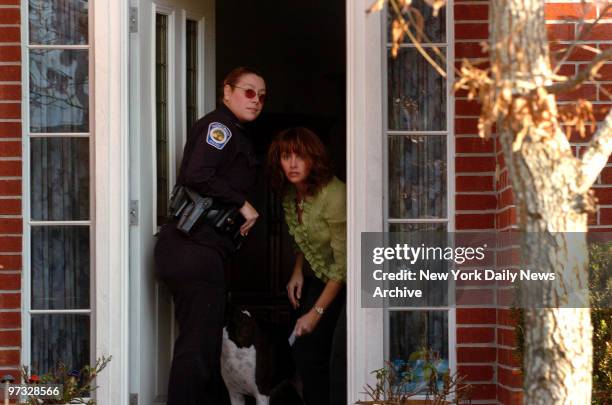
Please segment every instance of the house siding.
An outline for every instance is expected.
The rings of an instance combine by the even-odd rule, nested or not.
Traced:
[[[21,83],[21,63],[20,0],[0,0],[0,377],[8,373],[16,377],[19,373],[21,341],[21,321],[22,219],[21,197],[22,191],[22,168]]]

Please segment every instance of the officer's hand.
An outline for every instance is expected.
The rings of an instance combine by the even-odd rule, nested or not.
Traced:
[[[240,231],[241,235],[246,236],[256,221],[259,216],[258,212],[255,209],[247,200],[244,204],[239,211],[245,219],[245,223],[241,226]]]
[[[301,293],[304,280],[303,274],[301,268],[296,267],[287,285],[287,291],[290,302],[294,309],[297,309],[299,306],[299,301],[301,297]]]

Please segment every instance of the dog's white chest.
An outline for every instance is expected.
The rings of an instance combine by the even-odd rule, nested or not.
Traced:
[[[221,372],[229,392],[251,395],[255,397],[260,395],[256,383],[256,351],[254,345],[244,348],[240,348],[230,339],[226,327],[223,330],[223,340],[221,358]]]

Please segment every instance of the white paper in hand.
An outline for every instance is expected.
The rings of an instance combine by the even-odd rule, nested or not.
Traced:
[[[296,337],[295,328],[292,333],[288,339],[288,342],[290,346],[293,346],[294,342],[295,344]]]

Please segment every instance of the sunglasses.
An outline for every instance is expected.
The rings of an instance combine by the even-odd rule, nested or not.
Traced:
[[[234,85],[231,87],[237,88],[243,90],[246,97],[246,98],[251,99],[257,96],[260,103],[264,103],[267,94],[263,93],[258,95],[255,90],[254,90],[250,88],[245,88]]]

